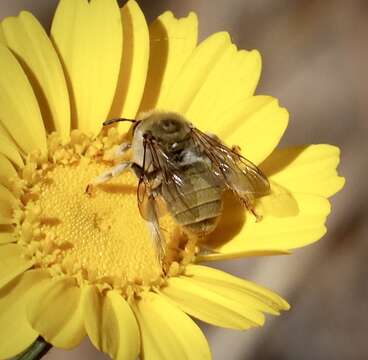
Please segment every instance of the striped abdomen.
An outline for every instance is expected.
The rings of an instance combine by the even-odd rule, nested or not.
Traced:
[[[162,189],[162,194],[167,204],[169,210],[179,224],[185,227],[190,231],[199,235],[204,235],[213,231],[216,226],[219,217],[222,211],[222,198],[223,186],[215,181],[215,178],[209,170],[208,166],[201,162],[196,162],[189,165],[182,166],[180,170],[181,179],[183,183],[180,187],[173,184],[163,184]]]

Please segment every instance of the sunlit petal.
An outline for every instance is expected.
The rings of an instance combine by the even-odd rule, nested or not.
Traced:
[[[61,0],[56,11],[51,28],[51,35],[66,71],[72,106],[72,125],[86,132],[98,133],[103,122],[109,114],[116,88],[120,68],[122,49],[122,31],[120,10],[115,0]]]
[[[13,232],[11,231],[1,231],[0,234],[0,244],[4,244],[11,243],[16,241],[16,239]],[[8,228],[7,230],[9,230]]]
[[[16,146],[13,141],[9,139],[10,138],[0,131],[0,153],[4,155],[15,164],[19,167],[23,167],[24,163],[22,159]]]
[[[229,199],[226,205],[233,209],[230,213],[225,212],[217,228],[209,237],[208,244],[216,252],[201,256],[201,260],[216,260],[246,256],[265,255],[275,253],[286,253],[290,250],[307,245],[320,239],[326,232],[325,222],[330,210],[330,204],[328,200],[319,196],[304,194],[272,194],[259,200],[255,210],[258,214],[263,216],[262,220],[257,222],[252,214],[244,212],[239,204],[234,199]]]
[[[92,287],[85,288],[84,317],[86,331],[92,342],[98,349],[106,353],[113,359],[129,360],[133,360],[137,359],[140,349],[140,336],[138,326],[133,313],[128,304],[117,291],[111,291],[106,295],[100,294],[96,288]]]
[[[13,165],[8,159],[7,157],[0,153],[0,170],[1,168],[0,175],[0,184],[5,185],[3,186],[7,187],[10,191],[12,182],[10,181],[13,179],[19,178],[18,174]]]
[[[169,279],[167,286],[162,289],[162,293],[168,296],[178,304],[182,310],[193,316],[211,324],[224,327],[238,329],[245,329],[256,326],[261,326],[264,322],[264,313],[278,314],[280,310],[287,310],[289,307],[287,303],[277,295],[254,284],[228,274],[221,271],[202,266],[188,265],[185,276]]]
[[[237,106],[252,95],[259,78],[261,66],[260,54],[256,51],[250,52],[238,51],[235,45],[232,45],[223,51],[218,60],[198,91],[193,98],[193,100],[185,114],[187,118],[194,122],[196,126],[207,131],[217,133],[219,127],[228,126],[230,129],[236,119],[224,117],[224,113]],[[259,70],[254,70],[256,66]]]
[[[20,59],[24,69],[32,85],[38,100],[45,124],[49,131],[57,130],[61,138],[64,142],[69,138],[70,126],[70,111],[69,98],[65,79],[62,67],[56,52],[49,38],[43,28],[34,16],[28,12],[23,11],[18,17],[10,17],[5,19],[2,24],[7,44],[16,55]]]
[[[257,165],[269,156],[278,144],[288,124],[288,112],[283,108],[279,106],[277,99],[267,96],[254,96],[237,104],[221,115],[221,121],[216,121],[214,132],[230,146],[236,145],[240,147],[244,156]]]
[[[39,107],[35,96],[31,86],[22,68],[10,50],[4,46],[0,44],[0,69],[7,69],[0,72],[0,121],[22,150],[27,153],[39,149],[42,153],[46,153],[46,135]]]
[[[152,293],[146,293],[134,308],[141,332],[143,351],[143,356],[145,360],[158,359],[165,360],[178,359],[176,360],[193,359],[203,360],[212,358],[211,357],[207,342],[203,334],[197,325],[183,312],[176,306],[171,303],[162,296]]]
[[[63,278],[65,279],[52,279],[47,282],[39,292],[33,295],[28,304],[27,309],[27,313],[28,319],[32,327],[48,342],[57,347],[65,349],[70,349],[77,346],[82,340],[86,334],[84,329],[83,320],[83,312],[80,300],[81,298],[81,290],[76,284],[74,279]]]
[[[16,356],[32,344],[39,334],[29,324],[26,313],[26,306],[29,300],[31,294],[37,293],[40,287],[49,277],[46,271],[38,270],[33,270],[26,272],[9,283],[0,290],[0,334],[1,338],[0,355],[0,359],[8,359]]]
[[[24,258],[24,251],[20,245],[14,244],[5,244],[0,246],[0,289],[16,277],[21,274],[32,266],[33,262],[28,259]]]
[[[165,100],[170,91],[176,91],[176,79],[183,66],[192,53],[197,43],[198,31],[198,22],[197,17],[194,13],[190,13],[187,17],[177,19],[171,12],[167,11],[158,17],[149,27],[150,39],[150,57],[148,75],[143,99],[140,110],[147,111],[156,108],[160,108],[165,106]]]
[[[340,152],[339,148],[329,145],[322,144],[318,145],[311,145],[299,147],[288,148],[280,150],[276,150],[261,166],[266,175],[273,181],[293,192],[313,194],[326,197],[330,197],[341,189],[346,181],[343,177],[338,176],[336,169],[340,159]]]
[[[215,66],[220,60],[225,50],[232,46],[229,35],[225,32],[217,33],[204,40],[193,52],[186,62],[175,81],[175,91],[170,91],[161,103],[161,108],[185,114],[187,112],[195,97]]]
[[[149,57],[149,38],[148,27],[144,16],[136,1],[129,0],[121,10],[123,33],[123,48],[119,78],[114,100],[109,117],[114,118],[124,117],[130,119],[136,118],[137,112],[141,102],[146,81]]]
[[[11,224],[13,221],[13,211],[19,206],[18,201],[11,192],[5,186],[0,184],[0,224]]]

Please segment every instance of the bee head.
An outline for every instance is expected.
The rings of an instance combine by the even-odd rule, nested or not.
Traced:
[[[151,142],[158,144],[161,150],[168,156],[181,156],[182,151],[188,146],[188,141],[191,141],[192,126],[182,115],[172,112],[163,112],[155,110],[147,113],[142,113],[138,115],[136,123],[130,129],[134,128],[132,139],[132,161],[141,166],[143,166],[143,157],[151,152],[145,152],[146,144]]]
[[[168,145],[176,142],[185,137],[188,132],[188,122],[179,115],[175,113],[167,113],[155,112],[148,117],[142,121],[142,133],[146,133],[155,140],[159,143],[163,145]]]
[[[180,132],[183,126],[178,120],[170,118],[165,118],[161,120],[158,125],[160,128],[161,132],[168,134],[172,134]]]

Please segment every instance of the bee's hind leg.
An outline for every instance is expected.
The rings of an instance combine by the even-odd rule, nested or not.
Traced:
[[[249,209],[252,214],[253,214],[256,219],[256,222],[260,222],[262,220],[263,216],[259,214],[257,214],[257,212],[253,209],[255,208],[250,208],[252,209]]]
[[[252,213],[256,220],[256,222],[258,222],[262,220],[263,216],[259,214],[255,211],[255,208],[252,202],[247,199],[243,198],[242,197],[242,202],[244,206],[248,211]]]
[[[92,195],[93,189],[96,186],[105,182],[127,170],[131,168],[133,164],[132,162],[128,161],[121,163],[114,167],[106,171],[92,180],[87,186],[85,191],[88,195]]]
[[[232,151],[238,155],[241,155],[241,147],[237,145],[233,145],[231,149]]]
[[[241,155],[241,147],[237,145],[233,145],[231,148],[231,149],[235,154],[240,155]],[[223,144],[223,141],[216,135],[212,133],[208,132],[206,132],[206,136],[207,135],[212,138]]]

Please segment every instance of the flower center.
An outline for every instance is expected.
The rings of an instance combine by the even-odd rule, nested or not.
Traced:
[[[51,138],[48,161],[37,159],[38,165],[32,165],[32,158],[23,173],[28,185],[22,199],[25,205],[20,227],[20,242],[26,246],[30,255],[36,259],[36,266],[49,269],[54,273],[75,276],[81,280],[106,286],[123,289],[129,286],[159,286],[165,277],[163,272],[176,273],[182,268],[181,262],[194,254],[194,246],[183,245],[184,236],[170,217],[165,215],[161,223],[168,241],[166,257],[164,261],[164,271],[147,224],[139,214],[136,196],[137,179],[133,173],[126,172],[107,182],[96,187],[91,196],[86,193],[86,186],[94,178],[110,167],[114,165],[111,155],[118,141],[111,141],[111,135],[93,142],[80,135],[77,140],[65,146],[55,145],[55,139]],[[33,167],[33,172],[28,170]]]
[[[105,186],[97,188],[93,196],[86,195],[85,190],[87,183],[105,169],[101,165],[81,163],[75,166],[59,167],[52,171],[50,175],[51,183],[43,184],[38,202],[41,209],[42,230],[59,246],[65,247],[64,262],[73,267],[79,267],[86,270],[91,278],[101,278],[105,276],[118,279],[125,278],[131,281],[138,279],[151,281],[159,275],[161,271],[147,228],[137,210],[135,195],[136,179],[128,172]]]

